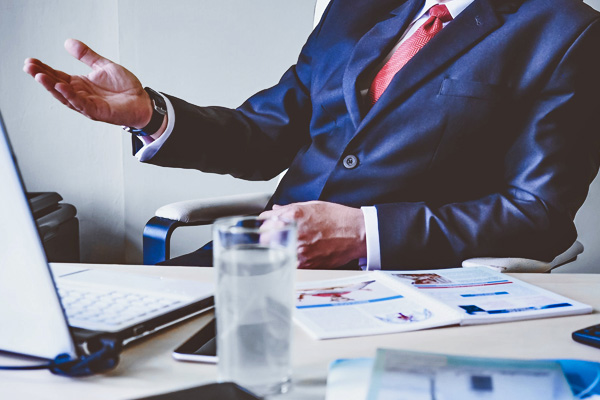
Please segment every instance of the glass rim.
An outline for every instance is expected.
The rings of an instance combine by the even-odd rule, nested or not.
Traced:
[[[284,231],[298,227],[296,221],[288,218],[283,218],[279,216],[274,216],[266,218],[259,218],[259,216],[238,215],[236,216],[229,216],[216,219],[213,224],[213,229],[217,231],[231,231],[235,233],[253,233],[251,232],[263,233],[269,231]],[[235,225],[241,221],[277,221],[283,223],[283,225],[264,228],[263,225],[259,226],[249,227]]]

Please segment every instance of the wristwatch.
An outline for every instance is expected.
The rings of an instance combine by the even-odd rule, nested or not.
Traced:
[[[167,108],[165,100],[159,93],[148,87],[143,88],[148,94],[152,102],[153,110],[151,119],[147,125],[140,129],[132,127],[123,126],[124,130],[138,136],[149,136],[157,132],[160,128],[167,113]]]

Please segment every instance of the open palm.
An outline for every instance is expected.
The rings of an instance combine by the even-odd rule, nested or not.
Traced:
[[[150,100],[138,79],[133,74],[123,67],[99,55],[82,42],[70,39],[65,42],[65,47],[70,54],[90,67],[92,71],[87,75],[70,75],[66,73],[52,68],[36,59],[30,58],[25,61],[24,71],[31,75],[49,91],[55,98],[68,107],[82,114],[91,119],[119,125],[142,127],[149,121],[151,114],[151,105]]]

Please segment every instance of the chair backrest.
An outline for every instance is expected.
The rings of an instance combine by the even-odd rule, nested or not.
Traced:
[[[326,8],[330,0],[317,0],[315,6],[314,18],[313,23],[313,29],[318,24],[322,16],[322,15]]]

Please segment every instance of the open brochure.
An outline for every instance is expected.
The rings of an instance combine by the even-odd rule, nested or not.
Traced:
[[[591,307],[484,267],[410,271],[377,271],[346,278],[298,284],[296,295],[296,321],[316,338],[321,339],[402,332],[457,324],[468,325],[590,313]]]

